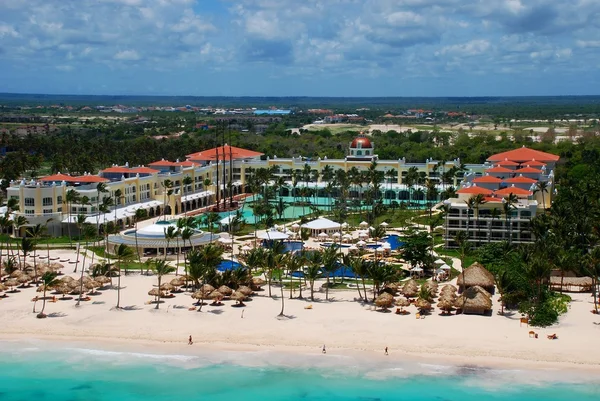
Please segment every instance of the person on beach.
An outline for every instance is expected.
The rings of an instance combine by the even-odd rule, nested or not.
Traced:
[[[193,342],[191,334],[189,337],[188,344],[189,345],[193,345]]]
[[[241,316],[241,318],[244,318],[244,309],[242,309]]]
[[[388,347],[386,346],[384,351],[384,355],[386,355],[387,357],[388,353]]]
[[[324,344],[322,348],[322,353],[325,354],[326,354],[326,348]]]

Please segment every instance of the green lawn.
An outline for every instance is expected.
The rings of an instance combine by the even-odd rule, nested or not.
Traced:
[[[400,210],[402,209],[392,210],[390,209],[380,216],[375,219],[373,226],[376,226],[384,221],[388,223],[392,227],[403,227],[407,226],[407,220],[416,217],[423,213],[423,211],[413,210]],[[365,219],[364,213],[356,214],[352,214],[347,217],[346,222],[352,226],[356,227]]]
[[[69,236],[61,236],[59,237],[42,237],[37,240],[37,244],[70,244]],[[0,237],[0,242],[6,245],[7,239],[10,244],[14,244],[21,243],[21,238],[16,238],[10,237],[3,233]],[[80,241],[78,237],[73,236],[71,242],[74,244]],[[90,239],[89,242],[99,241],[102,240],[102,236],[94,239]]]
[[[444,255],[460,259],[460,255],[458,251],[454,249],[450,249],[446,250],[442,248],[437,248],[436,251],[439,255],[443,256]],[[477,259],[473,252],[470,252],[470,253],[466,255],[464,263],[466,265],[462,267],[467,267],[477,261]]]

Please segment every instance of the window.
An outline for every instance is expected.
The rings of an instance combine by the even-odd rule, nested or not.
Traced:
[[[524,218],[531,218],[531,212],[529,211],[522,211],[521,213],[521,217]]]
[[[43,209],[43,214],[46,215],[51,214],[53,213],[52,209]]]
[[[26,215],[34,215],[35,211],[30,209],[26,209],[25,212]]]
[[[62,207],[58,207],[57,210],[57,212],[62,212]]]
[[[44,197],[43,200],[43,206],[52,206],[53,204],[53,199],[50,197]]]
[[[57,204],[61,204],[63,203],[62,196],[57,196]]]
[[[25,206],[35,206],[35,202],[34,198],[25,198]]]

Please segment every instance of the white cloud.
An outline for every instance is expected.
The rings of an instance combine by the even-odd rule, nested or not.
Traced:
[[[600,48],[600,40],[578,40],[575,42],[578,47],[583,48]]]
[[[114,56],[114,59],[119,60],[129,60],[133,61],[141,59],[140,58],[140,56],[137,51],[133,50],[123,50],[125,51],[121,51],[117,52]]]

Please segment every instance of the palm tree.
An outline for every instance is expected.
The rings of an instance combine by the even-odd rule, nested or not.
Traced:
[[[48,316],[44,313],[46,302],[46,293],[47,289],[52,287],[58,284],[58,280],[56,280],[56,273],[52,272],[47,272],[42,275],[41,279],[43,287],[43,304],[42,309],[37,316],[37,318],[45,318]]]
[[[194,232],[192,228],[188,226],[185,226],[181,231],[181,238],[183,242],[183,246],[185,247],[185,243],[187,239],[188,240],[190,244],[190,249],[192,248],[191,237],[192,236]],[[184,252],[184,270],[187,277],[188,272],[187,265],[187,252]]]
[[[4,215],[0,217],[0,234],[2,234],[7,231],[8,227],[12,226],[12,222],[8,216]],[[7,253],[8,255],[10,239],[10,235],[7,235],[6,246]],[[0,265],[2,265],[2,250],[0,245]],[[1,242],[0,240],[0,244],[1,246]]]
[[[86,216],[82,214],[78,214],[76,218],[76,224],[80,238],[82,235],[83,227],[86,222]],[[74,273],[78,272],[77,271],[79,260],[81,243],[79,241],[77,245],[76,256],[75,268],[73,272]]]
[[[101,197],[100,198],[101,193],[104,193],[109,192],[105,183],[102,182],[97,184],[96,189],[97,190],[96,205],[97,214],[96,219],[96,230],[99,234],[99,219],[101,211],[100,207]],[[102,200],[104,203],[104,198]]]
[[[213,243],[210,243],[199,249],[193,251],[188,255],[190,267],[189,266],[190,274],[197,285],[200,278],[203,280],[203,285],[208,274],[215,271],[222,258],[221,248]],[[201,312],[203,303],[203,299],[201,298],[199,312]]]
[[[475,206],[475,196],[471,196],[468,200],[464,201],[467,207],[467,229],[466,234],[467,232],[467,239],[469,242],[471,237],[470,235],[470,231],[471,227],[470,223],[471,221],[471,217],[473,210]]]
[[[595,246],[587,256],[584,265],[584,270],[586,274],[592,278],[592,293],[594,300],[594,310],[597,315],[598,313],[598,298],[597,294],[598,282],[598,277],[600,277],[600,247]]]
[[[81,237],[85,240],[85,248],[82,265],[80,279],[80,285],[78,301],[77,300],[76,306],[79,306],[82,299],[83,291],[83,281],[87,251],[89,244],[89,239],[94,237],[95,233],[94,228],[91,224],[86,223],[80,228],[80,233]]]
[[[538,192],[542,193],[541,194],[543,207],[544,214],[546,212],[545,201],[545,193],[549,193],[549,189],[548,182],[546,181],[539,181],[536,185],[536,189],[534,190],[534,194]]]
[[[480,206],[486,203],[485,196],[482,194],[477,194],[477,195],[473,197],[473,208],[476,212],[476,216],[477,236],[477,246],[479,246],[480,242],[480,231],[479,218],[479,214]]]
[[[171,180],[170,179],[166,179],[162,182],[163,192],[163,220],[166,221],[166,211],[169,201],[170,203],[170,198],[173,193],[173,189],[172,188],[173,184]]]
[[[309,281],[311,296],[311,301],[314,301],[314,286],[315,280],[321,276],[322,260],[322,252],[313,252],[309,254],[307,259],[308,265],[305,272],[305,276]]]
[[[219,222],[220,218],[219,214],[214,212],[212,212],[205,215],[204,223],[207,225],[211,234],[211,242],[213,239],[213,227]]]
[[[164,256],[164,260],[166,261],[168,250],[170,243],[171,240],[175,239],[178,235],[177,228],[173,226],[169,226],[163,229],[164,232],[164,236],[166,240],[166,246]]]
[[[500,210],[497,208],[493,208],[490,213],[491,220],[488,229],[488,243],[491,242],[492,234],[492,230],[493,224],[495,219],[500,218],[501,214]]]
[[[31,239],[31,238],[24,236],[21,240],[21,251],[23,255],[23,263],[21,268],[24,268],[27,255],[33,251],[35,247],[34,243]],[[37,280],[37,273],[34,269],[36,278]]]
[[[72,248],[71,224],[72,203],[77,203],[80,199],[80,194],[74,189],[69,189],[66,193],[65,200],[67,208],[68,220],[67,224],[69,240],[70,248]]]
[[[397,178],[397,170],[393,168],[389,169],[390,170],[385,171],[386,178],[388,179],[388,187],[391,192],[392,185],[394,178]]]
[[[121,189],[118,189],[114,191],[114,201],[113,203],[115,207],[114,212],[114,217],[115,215],[114,222],[116,228],[118,226],[117,213],[118,208],[121,202],[121,200],[123,196]]]
[[[289,298],[291,299],[293,298],[292,294],[293,286],[293,273],[300,271],[304,265],[305,261],[303,254],[289,253],[288,252],[286,260],[286,266],[287,270],[290,280],[290,291]],[[299,294],[299,299],[302,299],[302,277],[300,277]]]
[[[120,301],[121,279],[121,273],[122,263],[126,262],[130,260],[134,257],[134,251],[130,247],[125,244],[119,244],[114,247],[114,253],[116,260],[116,266],[118,281],[117,286],[118,294],[116,308],[117,310],[120,309]]]
[[[193,180],[191,176],[185,176],[182,180],[183,190],[184,191],[182,191],[184,195],[188,193],[188,187],[193,184]]]
[[[33,256],[34,276],[34,280],[36,283],[36,287],[38,282],[37,267],[36,242],[40,239],[44,232],[45,228],[40,224],[27,228],[27,232],[31,238],[33,245]],[[50,262],[48,259],[48,263]]]
[[[112,198],[108,197],[104,197],[100,206],[99,211],[103,213],[104,219],[103,225],[104,247],[108,251],[108,237],[109,233],[108,224],[106,217],[106,214],[109,213],[111,205],[113,204]],[[109,252],[106,252],[107,259],[110,264],[110,256]]]
[[[322,251],[322,260],[323,266],[322,270],[326,275],[326,300],[328,300],[328,294],[330,285],[330,281],[329,281],[331,273],[335,272],[337,267],[338,251],[338,246],[332,244],[331,246]]]
[[[517,196],[512,193],[511,192],[508,196],[503,199],[503,213],[505,217],[505,221],[506,227],[508,234],[508,240],[509,246],[512,242],[512,233],[511,214],[518,200]]]
[[[173,273],[176,269],[168,264],[165,260],[154,259],[152,265],[152,270],[156,273],[158,281],[157,292],[156,305],[156,309],[159,309],[160,299],[160,294],[162,278],[164,276]]]
[[[448,223],[451,206],[449,203],[444,202],[440,207],[439,209],[443,215],[444,216],[445,228],[445,239],[444,248],[447,249],[448,245]]]
[[[146,218],[148,214],[146,209],[144,209],[140,208],[135,211],[134,219],[135,231],[134,230],[135,238],[136,250],[138,258],[138,262],[141,263],[141,257],[139,249],[138,240],[138,233],[137,235],[138,227],[138,222]]]

